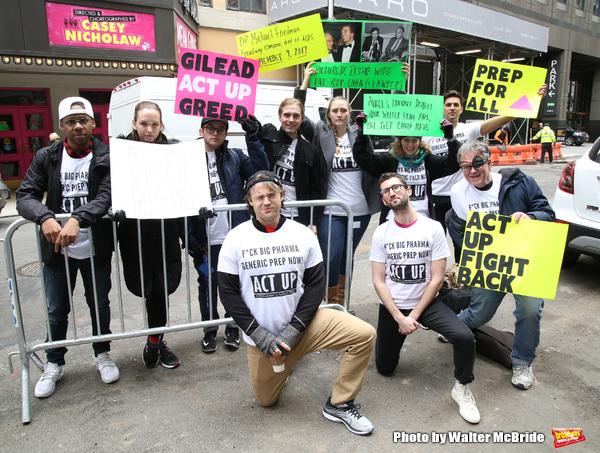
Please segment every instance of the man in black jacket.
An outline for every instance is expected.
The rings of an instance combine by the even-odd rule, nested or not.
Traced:
[[[339,423],[344,423],[351,432],[361,435],[372,433],[373,426],[368,419],[360,414],[353,400],[361,389],[375,340],[375,330],[367,323],[347,313],[330,309],[318,309],[324,295],[325,281],[322,255],[317,239],[307,228],[280,215],[285,193],[280,178],[270,171],[261,171],[253,175],[246,184],[246,202],[253,218],[230,231],[223,244],[218,265],[218,282],[220,298],[224,306],[244,332],[252,385],[257,399],[263,407],[275,404],[283,392],[286,381],[298,360],[311,353],[322,349],[345,350],[340,363],[339,375],[323,411],[324,418]]]
[[[58,110],[61,130],[66,134],[65,142],[57,142],[37,152],[17,194],[17,209],[20,215],[40,225],[43,272],[47,301],[48,316],[50,328],[49,341],[66,340],[69,309],[69,293],[75,286],[76,274],[79,269],[84,285],[86,301],[89,306],[93,335],[104,334],[110,334],[110,309],[108,296],[111,286],[111,260],[113,245],[111,221],[101,219],[107,212],[111,203],[109,157],[109,149],[103,142],[92,138],[92,131],[95,126],[93,109],[89,101],[80,97],[70,97],[61,101]],[[47,349],[47,363],[35,389],[35,395],[40,398],[48,397],[54,392],[56,382],[63,377],[64,356],[68,348]],[[109,354],[110,342],[93,343],[96,365],[103,381],[108,384],[119,379],[119,371]],[[55,220],[55,214],[72,214],[64,225]],[[46,204],[41,202],[47,191]],[[68,287],[67,271],[72,288]]]

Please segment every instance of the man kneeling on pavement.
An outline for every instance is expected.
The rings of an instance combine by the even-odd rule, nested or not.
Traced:
[[[474,424],[479,423],[480,415],[468,385],[474,380],[475,342],[473,332],[457,317],[455,312],[438,296],[445,276],[446,258],[450,253],[442,226],[439,222],[420,215],[411,206],[410,198],[412,191],[403,177],[394,172],[382,174],[379,180],[383,203],[392,210],[394,217],[377,228],[372,239],[371,256],[374,287],[380,299],[376,346],[376,365],[379,372],[385,375],[391,375],[398,365],[400,352],[407,335],[413,334],[420,326],[429,328],[444,336],[453,346],[455,384],[450,396],[458,403],[460,415],[467,421]]]
[[[223,242],[218,264],[218,283],[220,298],[225,308],[243,331],[247,349],[251,381],[256,398],[262,406],[270,406],[276,403],[282,394],[288,377],[299,359],[320,349],[345,350],[340,363],[339,374],[330,397],[323,408],[324,418],[339,423],[344,423],[351,432],[361,435],[370,434],[374,428],[370,421],[358,412],[359,406],[353,401],[361,390],[375,340],[375,330],[367,323],[345,312],[319,307],[324,295],[325,279],[322,254],[316,237],[310,229],[281,215],[285,193],[280,179],[271,171],[259,171],[248,180],[246,186],[246,200],[252,219],[241,224],[230,231]]]

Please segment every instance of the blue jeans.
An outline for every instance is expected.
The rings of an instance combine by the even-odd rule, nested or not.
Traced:
[[[193,262],[198,274],[198,297],[200,308],[202,321],[219,319],[217,293],[217,272],[216,272],[221,245],[211,245],[211,253],[210,266],[214,271],[211,276],[211,290],[210,297],[212,297],[212,303],[209,309],[209,299],[208,278],[199,269],[204,262],[203,257],[194,257]],[[205,333],[219,330],[217,326],[203,328]],[[228,324],[226,329],[239,329],[236,323]],[[225,311],[225,317],[229,316]]]
[[[516,318],[513,351],[511,355],[513,367],[528,366],[536,358],[535,351],[540,341],[540,327],[544,303],[542,299],[514,294],[516,308],[513,314]],[[471,329],[478,328],[491,320],[504,297],[506,293],[494,291],[476,287],[471,287],[471,302],[468,308],[459,314],[459,318],[465,322]]]
[[[328,239],[328,231],[330,227],[330,216],[325,214],[317,229],[317,236],[324,259],[329,264],[329,275],[328,286],[332,287],[339,284],[339,276],[346,274],[346,265],[347,229],[348,217],[344,216],[331,216],[331,242],[329,246],[329,258],[327,261]],[[353,228],[353,238],[352,251],[353,255],[362,237],[368,226],[371,216],[372,215],[354,216],[354,224],[359,223],[359,228]]]
[[[43,274],[46,292],[51,341],[66,340],[68,324],[68,316],[70,312],[69,293],[65,264],[63,260],[58,267],[43,265]],[[110,309],[108,296],[111,288],[111,259],[101,261],[95,260],[95,268],[97,295],[97,302],[101,334],[110,334]],[[71,286],[70,290],[72,294],[76,284],[76,278],[78,269],[83,281],[86,302],[89,308],[92,326],[92,336],[98,336],[98,325],[96,315],[91,259],[80,259],[69,258],[69,274]],[[61,365],[65,364],[64,356],[67,351],[66,347],[46,349],[47,361]],[[92,343],[95,355],[105,352],[110,351],[110,341]]]

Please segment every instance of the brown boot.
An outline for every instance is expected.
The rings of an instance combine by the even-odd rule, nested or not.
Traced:
[[[328,292],[327,301],[329,304],[333,304],[338,303],[339,291],[339,285],[335,285],[337,286],[328,287]]]
[[[337,303],[340,305],[344,306],[345,304],[345,282],[346,278],[345,275],[340,275],[339,278],[339,284],[338,299]]]

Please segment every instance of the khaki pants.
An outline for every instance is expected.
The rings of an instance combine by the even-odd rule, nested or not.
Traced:
[[[251,382],[257,399],[262,406],[269,406],[277,402],[283,392],[286,381],[298,360],[311,353],[322,349],[341,350],[346,351],[340,363],[339,374],[335,383],[331,399],[333,404],[342,404],[354,399],[361,389],[374,345],[376,334],[375,329],[369,324],[347,313],[337,310],[320,308],[307,329],[299,335],[297,340],[285,360],[285,371],[280,373],[274,373],[270,360],[263,355],[258,348],[248,345],[247,350]]]

